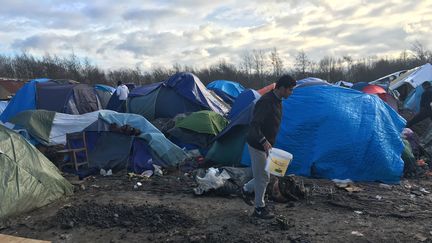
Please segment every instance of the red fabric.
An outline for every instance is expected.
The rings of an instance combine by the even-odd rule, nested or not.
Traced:
[[[383,88],[377,85],[368,85],[364,87],[362,91],[365,93],[370,94],[385,94],[386,92]]]
[[[257,91],[261,96],[274,89],[275,89],[275,85],[277,84],[273,83],[272,84],[265,86],[265,87],[258,90]]]

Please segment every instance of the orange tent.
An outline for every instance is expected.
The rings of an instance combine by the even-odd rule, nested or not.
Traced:
[[[261,95],[263,95],[268,92],[274,89],[275,89],[275,85],[277,84],[273,83],[272,84],[265,86],[265,87],[258,90],[256,91]]]

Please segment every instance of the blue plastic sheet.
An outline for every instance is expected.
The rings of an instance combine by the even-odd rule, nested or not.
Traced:
[[[172,166],[176,165],[180,162],[186,158],[185,152],[180,148],[171,142],[155,127],[147,120],[143,117],[139,115],[133,114],[125,114],[108,111],[101,111],[98,117],[109,124],[115,123],[119,126],[128,125],[140,129],[142,133],[139,137],[146,141],[148,146],[155,152],[155,154],[165,162],[167,166]]]
[[[218,90],[223,92],[232,97],[233,98],[237,98],[245,89],[243,86],[236,82],[224,80],[217,80],[208,84],[207,87],[208,89],[216,91]]]
[[[176,92],[180,94],[187,99],[200,105],[216,112],[222,115],[228,114],[229,108],[222,102],[221,102],[209,92],[199,79],[199,78],[191,73],[178,73],[170,77],[168,80],[164,81],[164,85],[174,88]]]
[[[251,103],[255,102],[261,97],[259,93],[254,90],[250,89],[241,93],[237,98],[232,106],[230,111],[228,114],[228,119],[231,120],[235,119],[240,113],[248,107]]]
[[[106,85],[101,84],[97,84],[94,86],[96,90],[100,90],[108,92],[112,94],[117,90],[113,87]]]
[[[356,181],[379,181],[387,183],[398,183],[402,175],[404,164],[401,158],[403,143],[400,135],[405,125],[405,120],[375,95],[368,95],[355,90],[331,86],[311,86],[300,88],[296,88],[291,96],[283,102],[283,113],[282,124],[274,147],[293,153],[294,158],[289,167],[287,174],[294,174],[303,176],[333,179],[350,179]],[[249,162],[247,158],[243,157],[242,162]]]
[[[45,82],[51,79],[34,79],[27,83],[20,89],[18,90],[16,94],[12,99],[9,104],[0,116],[0,120],[3,122],[8,122],[10,118],[14,117],[14,116],[22,111],[27,110],[32,110],[36,109],[36,84],[40,82]]]
[[[404,107],[405,108],[413,111],[417,114],[420,110],[420,105],[421,97],[424,91],[422,85],[419,85],[411,92],[405,100],[403,105]]]

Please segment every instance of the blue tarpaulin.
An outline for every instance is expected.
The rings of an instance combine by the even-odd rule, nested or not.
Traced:
[[[355,90],[331,86],[311,86],[300,88],[296,88],[291,96],[283,102],[283,111],[282,124],[274,147],[293,153],[294,158],[289,167],[287,174],[294,174],[303,176],[333,179],[350,179],[356,181],[379,181],[387,183],[397,183],[402,176],[404,164],[401,156],[403,149],[403,143],[401,137],[401,133],[405,125],[405,120],[375,95],[368,95]],[[243,162],[247,161],[244,156]]]
[[[224,80],[217,80],[212,82],[207,85],[207,88],[211,90],[220,90],[234,98],[238,97],[245,89],[242,85],[236,82]]]
[[[352,90],[329,86],[314,86],[299,89],[288,99],[284,101],[282,125],[275,146],[292,153],[294,158],[288,172],[304,176],[312,176],[333,179],[351,179],[357,181],[369,181],[398,182],[403,173],[403,162],[401,158],[403,143],[400,135],[406,122],[392,109],[376,96],[365,94]]]
[[[134,89],[129,96],[128,108],[128,112],[142,115],[148,119],[151,120],[159,118],[172,118],[179,114],[204,110],[211,110],[224,116],[229,110],[229,106],[222,101],[217,95],[210,93],[197,77],[190,73],[177,73],[164,82],[152,84]],[[109,104],[109,109],[112,109]]]
[[[99,118],[109,124],[115,123],[120,127],[124,125],[128,125],[132,127],[140,129],[142,133],[138,136],[145,140],[147,144],[154,152],[154,153],[166,163],[162,166],[173,166],[177,164],[186,158],[185,152],[167,139],[161,132],[142,116],[134,114],[129,114],[117,113],[109,111],[101,111],[99,114]]]
[[[22,88],[18,90],[16,94],[12,99],[9,104],[0,116],[0,120],[3,122],[8,122],[10,118],[11,118],[17,114],[22,111],[28,110],[32,110],[36,109],[36,84],[39,82],[45,82],[51,80],[43,78],[41,79],[35,79],[25,84]]]
[[[109,92],[112,94],[117,90],[113,87],[106,85],[101,84],[97,84],[94,86],[96,90],[100,90],[104,91]]]
[[[420,105],[421,97],[424,91],[422,85],[419,85],[411,92],[405,100],[403,104],[403,107],[410,110],[415,111],[413,112],[418,113],[420,110]]]
[[[252,103],[257,100],[261,97],[259,93],[255,90],[249,89],[250,90],[246,90],[239,95],[232,106],[230,111],[228,115],[228,119],[232,120],[233,119]]]

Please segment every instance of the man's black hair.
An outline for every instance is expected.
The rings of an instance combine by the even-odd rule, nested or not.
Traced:
[[[117,84],[118,86],[122,85],[122,81],[118,81]]]
[[[281,76],[277,82],[276,83],[276,89],[278,89],[280,87],[288,88],[296,86],[296,80],[292,77],[290,75],[286,74],[286,75]]]

